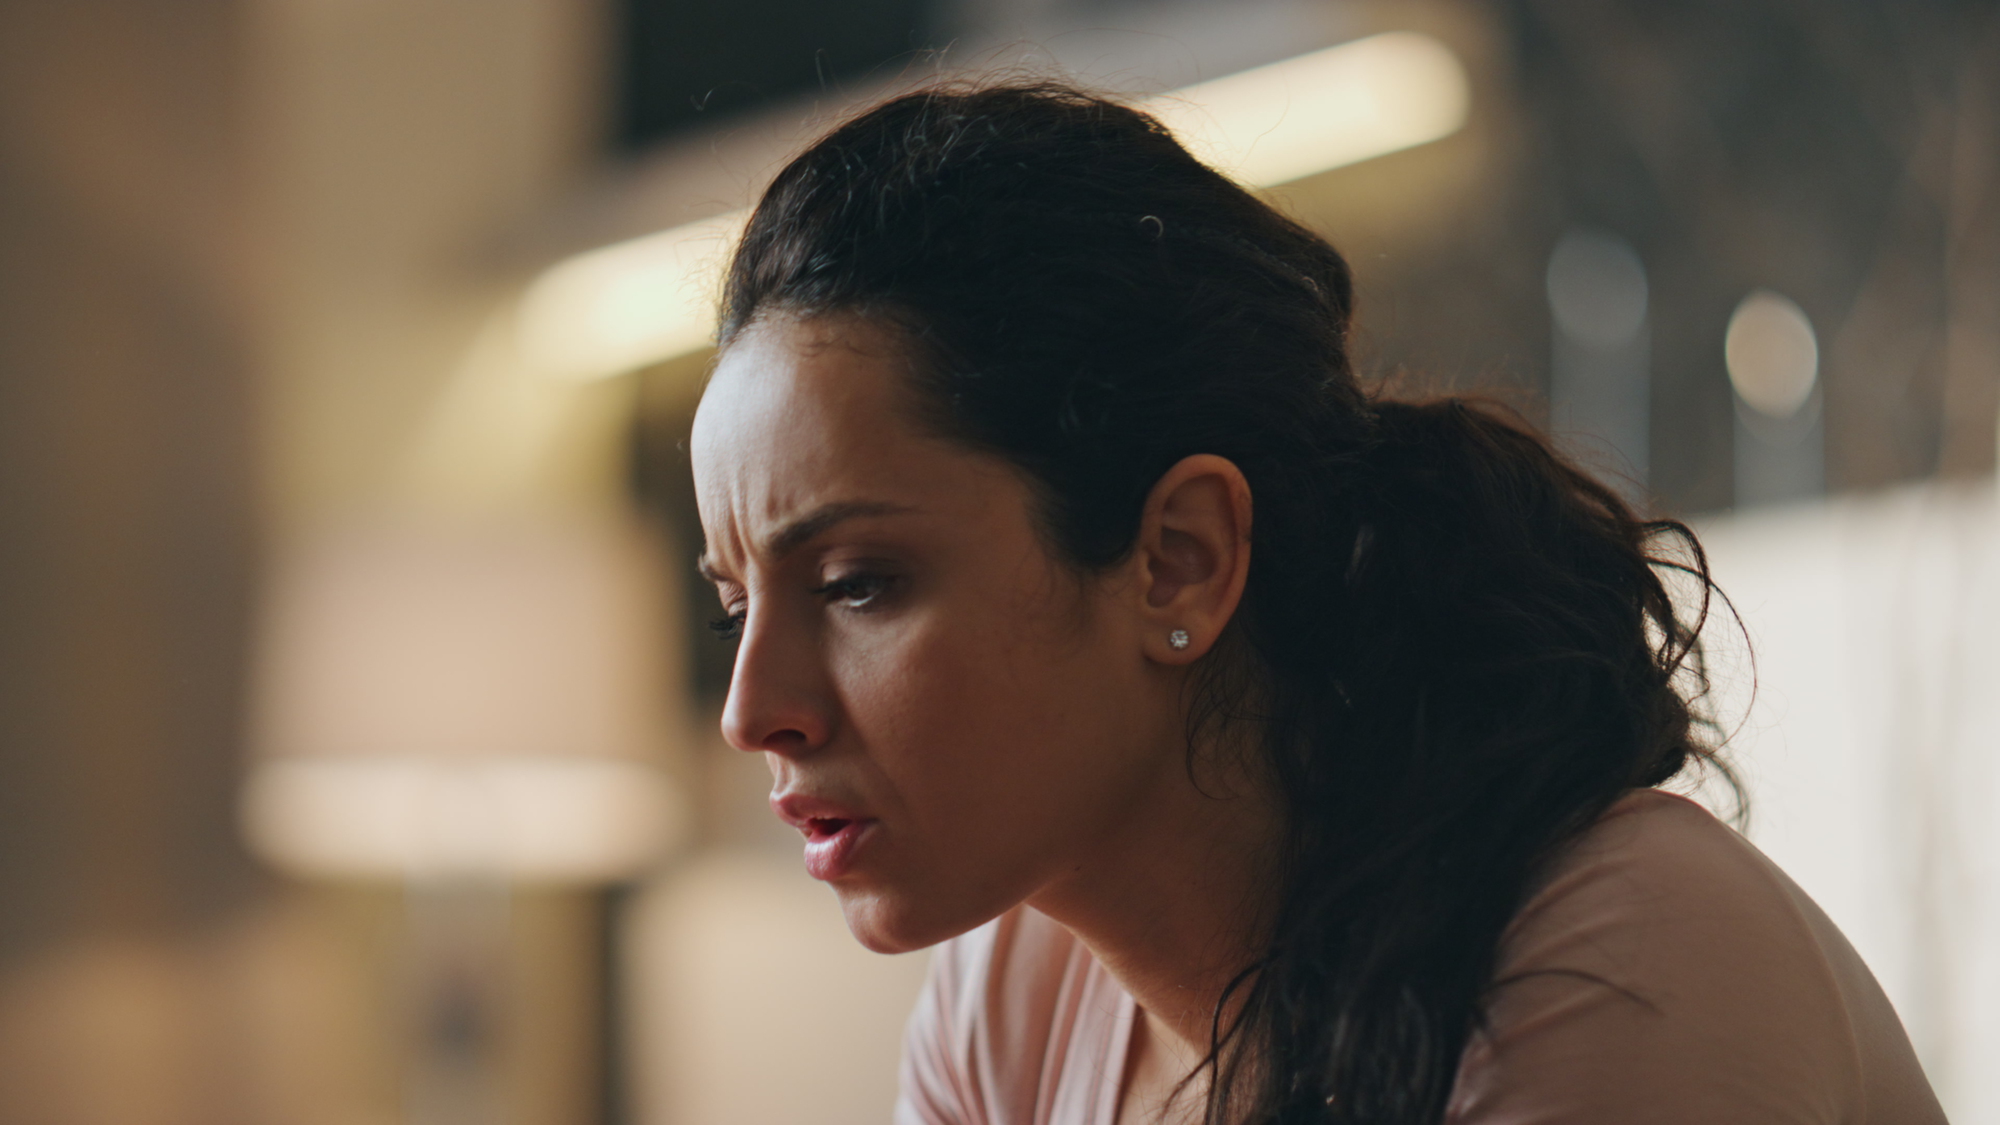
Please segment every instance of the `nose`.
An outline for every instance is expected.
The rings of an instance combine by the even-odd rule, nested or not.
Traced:
[[[788,630],[776,621],[764,621],[753,611],[745,622],[722,718],[722,734],[733,747],[749,752],[768,752],[794,758],[809,754],[827,742],[833,729],[832,694],[817,647],[803,630]]]

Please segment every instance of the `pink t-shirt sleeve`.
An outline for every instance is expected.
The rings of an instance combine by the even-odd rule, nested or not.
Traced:
[[[1941,1125],[1944,1120],[1894,1012],[1861,960],[1822,912],[1768,859],[1696,804],[1670,794],[1643,790],[1628,796],[1565,858],[1515,919],[1503,941],[1487,1028],[1467,1048],[1447,1119],[1454,1125],[1583,1125],[1600,1122],[1735,1125]]]

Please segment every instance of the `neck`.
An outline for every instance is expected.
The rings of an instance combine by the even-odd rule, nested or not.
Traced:
[[[1143,800],[1134,802],[1135,814],[1106,832],[1102,846],[1070,875],[1046,887],[1028,901],[1076,935],[1147,1013],[1150,1027],[1176,1041],[1173,1045],[1196,1060],[1207,1054],[1217,1006],[1231,981],[1260,955],[1277,902],[1281,813],[1270,788],[1247,777],[1203,778],[1199,788],[1182,762],[1175,762]]]

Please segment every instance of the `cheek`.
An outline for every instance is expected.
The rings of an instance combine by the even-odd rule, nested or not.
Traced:
[[[843,703],[855,737],[883,790],[885,819],[895,828],[895,863],[871,887],[842,888],[851,924],[863,942],[879,948],[928,943],[995,917],[1087,858],[1094,843],[1127,816],[1159,754],[1143,716],[1151,703],[1136,655],[1122,653],[1113,639],[1050,620],[1046,607],[1039,623],[1004,614],[942,613],[919,617],[844,661]]]
[[[850,710],[876,763],[890,776],[920,822],[948,813],[955,822],[1001,815],[1024,799],[1042,798],[1118,754],[1105,740],[1106,719],[1127,706],[1132,687],[1094,637],[1056,636],[995,615],[937,614],[912,623],[913,627],[855,665]]]

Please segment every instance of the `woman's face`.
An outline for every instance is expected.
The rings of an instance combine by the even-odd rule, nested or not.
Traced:
[[[691,446],[710,576],[741,633],[722,731],[736,748],[763,754],[773,776],[772,805],[804,835],[808,871],[834,887],[855,937],[878,952],[914,949],[959,934],[1067,880],[1086,877],[1164,790],[1185,784],[1184,744],[1176,701],[1182,670],[1150,659],[1140,633],[1152,630],[1130,567],[1081,576],[1054,559],[1037,529],[1028,488],[1009,464],[927,434],[910,420],[903,364],[890,331],[853,320],[775,318],[748,329],[724,353],[697,413]]]

